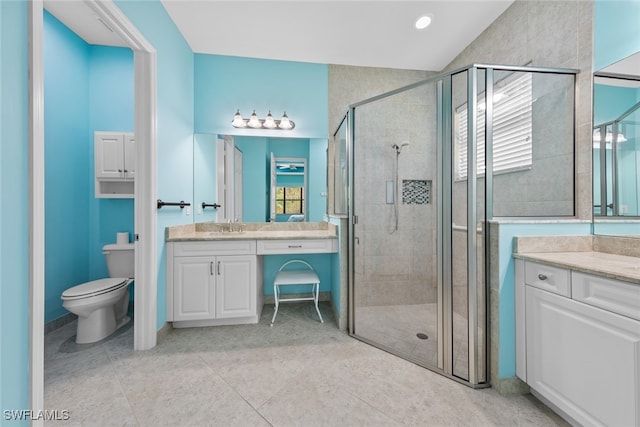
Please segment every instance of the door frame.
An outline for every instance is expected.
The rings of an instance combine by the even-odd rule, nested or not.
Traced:
[[[154,48],[111,0],[94,1],[82,0],[92,11],[126,41],[134,55],[134,98],[136,149],[137,158],[134,203],[135,250],[134,329],[134,350],[146,350],[155,346],[157,335],[157,217],[156,207],[157,131],[157,55]],[[32,411],[44,410],[44,286],[45,240],[44,119],[44,53],[43,44],[44,30],[43,15],[44,5],[42,0],[32,0],[28,4],[29,46],[28,58],[30,71],[29,90],[29,282],[29,300],[30,316],[29,335],[30,401]],[[33,425],[42,425],[42,420],[34,420]]]

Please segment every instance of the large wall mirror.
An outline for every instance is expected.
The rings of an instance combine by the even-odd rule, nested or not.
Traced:
[[[198,133],[194,135],[194,173],[193,180],[194,222],[217,221],[263,222],[278,221],[322,221],[326,212],[326,197],[327,139],[301,138],[279,138],[259,136],[218,135]]]
[[[594,234],[640,236],[640,51],[594,74],[593,103],[593,200]]]

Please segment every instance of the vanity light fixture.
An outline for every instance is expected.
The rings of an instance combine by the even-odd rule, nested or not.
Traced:
[[[249,119],[244,119],[238,109],[231,122],[233,127],[238,128],[266,129],[273,130],[290,130],[295,127],[295,123],[289,119],[285,111],[280,120],[274,119],[270,111],[265,119],[259,119],[254,109]]]

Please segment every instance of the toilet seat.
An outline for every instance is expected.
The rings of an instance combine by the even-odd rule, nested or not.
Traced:
[[[130,282],[130,278],[106,278],[102,279],[96,280],[75,286],[68,289],[63,292],[62,297],[63,300],[69,300],[80,299],[98,295],[113,291],[125,286]]]

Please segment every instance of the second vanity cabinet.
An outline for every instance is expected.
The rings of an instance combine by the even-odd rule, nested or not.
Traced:
[[[208,326],[230,324],[257,323],[262,309],[262,262],[256,255],[256,245],[254,240],[239,241],[168,242],[167,247],[167,277],[168,281],[167,304],[167,320],[174,322],[174,327]]]
[[[516,263],[516,321],[517,375],[530,386],[532,390],[581,425],[640,426],[640,285],[518,259]]]

